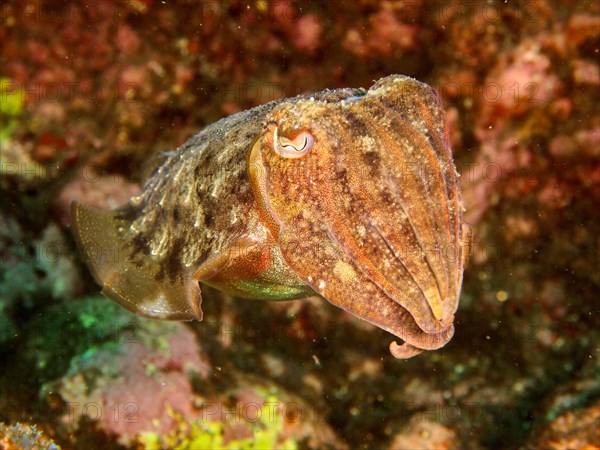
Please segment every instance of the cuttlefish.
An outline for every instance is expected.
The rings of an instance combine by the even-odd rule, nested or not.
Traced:
[[[108,212],[74,202],[72,206],[73,230],[79,249],[104,294],[132,312],[149,318],[179,320],[202,319],[200,282],[239,297],[268,300],[298,299],[316,295],[402,339],[403,343],[391,342],[390,351],[396,358],[408,358],[426,350],[438,349],[451,339],[470,237],[463,220],[463,209],[456,170],[449,145],[448,129],[441,103],[431,87],[406,76],[393,75],[379,80],[370,89],[337,89],[275,101],[229,116],[203,129],[175,151],[165,154],[165,160],[149,177],[141,194],[130,199],[127,205]]]

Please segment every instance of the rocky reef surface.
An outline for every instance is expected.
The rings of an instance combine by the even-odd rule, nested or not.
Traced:
[[[540,0],[524,2],[378,1],[301,3],[293,1],[179,1],[174,3],[148,0],[76,2],[3,1],[0,13],[0,297],[0,445],[9,448],[241,448],[340,448],[391,449],[514,448],[541,449],[598,448],[600,441],[600,208],[600,6],[597,2]],[[305,301],[270,303],[237,299],[204,288],[204,323],[160,323],[137,318],[101,296],[75,250],[69,228],[69,203],[74,199],[109,209],[124,202],[139,189],[158,152],[177,147],[200,128],[224,116],[281,97],[334,87],[365,86],[390,73],[406,74],[435,86],[447,110],[455,161],[460,172],[467,217],[474,231],[473,252],[465,274],[454,339],[442,349],[399,362],[384,348],[390,336],[315,297]]]

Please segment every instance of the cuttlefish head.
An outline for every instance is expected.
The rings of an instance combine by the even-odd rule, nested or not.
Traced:
[[[367,91],[327,93],[325,98],[297,99],[281,104],[266,117],[262,133],[251,151],[248,168],[262,220],[278,242],[285,261],[301,279],[331,303],[401,338],[405,344],[390,343],[390,349],[396,357],[407,358],[425,349],[435,349],[444,345],[453,335],[453,317],[457,307],[464,265],[462,210],[456,173],[448,146],[444,115],[436,95],[428,86],[406,77],[391,76],[381,80]]]

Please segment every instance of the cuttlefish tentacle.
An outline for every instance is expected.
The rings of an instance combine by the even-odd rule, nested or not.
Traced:
[[[421,327],[428,332],[435,332],[445,328],[452,316],[444,313],[437,278],[426,257],[427,250],[420,239],[410,212],[404,207],[409,201],[403,192],[405,183],[411,183],[412,199],[418,199],[413,192],[417,189],[414,185],[420,182],[418,177],[409,178],[396,176],[395,172],[410,173],[412,166],[394,156],[398,153],[407,151],[406,146],[420,144],[419,140],[395,143],[375,133],[366,143],[351,141],[340,135],[340,149],[335,158],[335,167],[330,174],[331,178],[344,178],[333,186],[339,188],[325,204],[333,205],[328,209],[330,222],[335,224],[336,233],[344,236],[340,239],[362,267],[379,286],[411,312]],[[360,128],[376,128],[368,118],[351,113],[351,121]],[[429,318],[431,314],[425,309],[428,303],[437,320],[433,323]],[[427,200],[423,193],[421,202],[426,204]],[[426,209],[419,214],[431,214]]]
[[[443,259],[447,274],[452,274],[447,295],[451,297],[459,296],[462,275],[462,270],[459,245],[461,238],[461,231],[459,224],[461,220],[462,208],[458,186],[458,175],[452,160],[452,155],[449,145],[449,129],[441,103],[438,96],[432,88],[422,83],[414,83],[409,79],[395,80],[401,87],[403,95],[391,96],[381,96],[378,102],[371,103],[378,108],[382,116],[395,118],[396,120],[410,123],[432,143],[428,150],[430,163],[427,175],[432,175],[427,182],[436,184],[433,189],[438,199],[441,208],[436,208],[444,220],[445,230],[437,235],[443,242],[438,250],[439,258]],[[435,174],[441,174],[441,185],[439,179]],[[445,193],[445,198],[438,196]],[[380,83],[376,83],[373,89]]]
[[[423,179],[435,180],[437,167],[431,165],[431,160],[428,156],[429,142],[408,124],[390,119],[390,128],[397,130],[403,137],[394,139],[387,130],[382,130],[380,125],[373,124],[383,145],[387,148],[396,150],[386,152],[382,159],[387,168],[387,174],[390,179],[388,193],[401,207],[409,221],[419,245],[415,250],[420,250],[421,254],[407,255],[406,258],[422,258],[428,269],[412,272],[418,278],[437,320],[444,320],[449,313],[444,308],[444,300],[448,298],[449,272],[441,253],[444,246],[443,236],[446,232],[440,223],[442,217],[446,214],[444,209],[439,207],[441,200],[434,195],[439,193],[439,188],[431,192]],[[382,223],[385,237],[397,245],[396,233],[389,227],[390,221]],[[422,171],[428,172],[426,177],[421,176]]]
[[[462,221],[462,205],[458,180],[458,174],[452,160],[449,142],[449,128],[439,98],[433,89],[425,84],[404,82],[405,96],[391,96],[383,98],[381,102],[386,106],[384,113],[389,114],[389,110],[393,110],[392,115],[400,115],[403,120],[409,119],[412,123],[417,123],[419,128],[429,131],[424,135],[431,141],[431,149],[435,152],[432,159],[432,167],[438,168],[443,183],[438,192],[446,195],[445,202],[441,198],[440,205],[444,206],[439,209],[446,224],[446,231],[439,236],[444,240],[440,255],[447,267],[448,273],[452,274],[449,294],[450,298],[457,298],[460,292],[462,277],[464,266],[461,256],[461,244],[463,240]],[[394,109],[392,105],[401,106]]]
[[[415,107],[423,122],[428,129],[438,131],[434,133],[429,133],[428,137],[431,142],[431,148],[434,152],[433,159],[438,162],[439,172],[439,182],[438,193],[444,214],[439,217],[444,219],[445,231],[439,236],[444,240],[440,252],[440,256],[446,266],[448,274],[462,273],[460,257],[460,231],[458,226],[462,205],[460,199],[456,169],[452,161],[452,154],[450,150],[448,125],[439,99],[432,88],[428,88],[432,93],[431,98],[435,99],[435,106],[420,99],[416,100]],[[450,282],[448,295],[458,295],[460,288],[460,276],[453,276]]]
[[[445,190],[448,201],[448,209],[451,228],[451,232],[448,236],[448,249],[445,255],[453,273],[457,274],[454,278],[454,289],[451,294],[457,298],[460,294],[462,282],[462,276],[470,251],[471,234],[468,226],[462,222],[463,206],[459,186],[459,176],[452,160],[452,155],[450,151],[443,151],[449,148],[449,128],[442,108],[437,108],[436,114],[422,102],[418,101],[425,119],[430,123],[435,122],[444,129],[440,136],[436,135],[434,141],[438,156],[442,161],[441,166],[444,171]],[[439,115],[443,115],[443,120],[439,120]],[[467,252],[462,251],[466,245]],[[451,249],[455,252],[450,253]]]

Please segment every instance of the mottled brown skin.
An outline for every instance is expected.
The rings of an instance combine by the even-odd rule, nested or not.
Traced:
[[[431,88],[408,77],[394,75],[381,80],[368,90],[342,89],[277,101],[228,117],[204,129],[166,159],[145,184],[143,193],[116,211],[100,211],[75,203],[72,210],[76,240],[104,293],[135,313],[154,318],[184,320],[202,318],[199,281],[241,297],[274,300],[302,298],[318,293],[332,303],[400,337],[405,344],[390,344],[392,354],[400,359],[443,346],[453,335],[453,315],[457,307],[469,238],[463,223],[458,180],[448,143],[448,132],[441,104]]]

